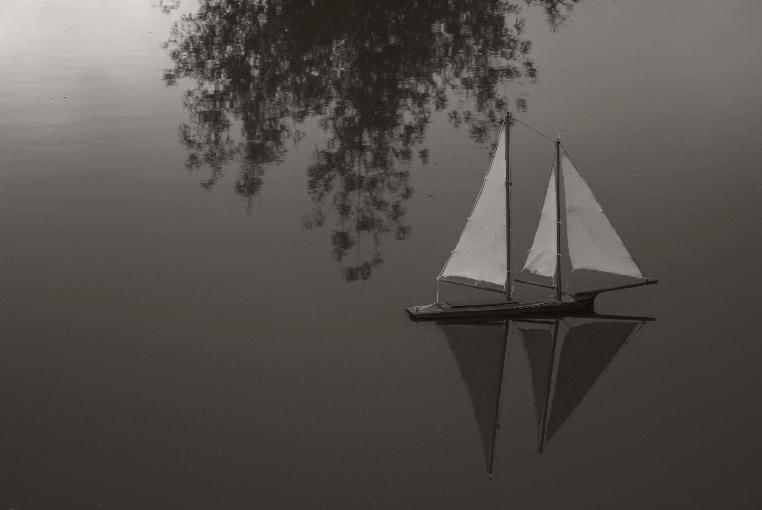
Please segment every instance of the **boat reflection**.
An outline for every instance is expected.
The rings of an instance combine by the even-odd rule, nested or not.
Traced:
[[[196,11],[181,15],[165,44],[173,65],[163,73],[166,84],[188,86],[183,99],[189,118],[179,126],[180,143],[187,149],[187,168],[208,173],[200,184],[206,191],[215,188],[228,164],[238,162],[239,168],[234,187],[250,210],[263,187],[266,167],[283,160],[287,151],[305,137],[305,120],[311,120],[322,133],[307,169],[307,191],[313,205],[303,218],[304,228],[327,227],[331,232],[333,252],[347,281],[367,279],[382,260],[378,249],[385,238],[406,239],[411,233],[405,219],[407,202],[413,193],[409,180],[412,165],[426,164],[429,154],[425,135],[435,112],[443,112],[450,123],[465,127],[478,143],[492,144],[507,110],[524,111],[527,103],[506,87],[515,80],[535,81],[537,72],[529,55],[532,43],[526,38],[523,12],[529,4],[544,8],[550,27],[558,27],[577,0],[525,0],[521,2],[454,0],[448,2],[392,0],[386,2],[201,0]],[[363,235],[372,238],[374,248],[348,264],[345,259]],[[171,13],[176,3],[166,0],[159,7]]]
[[[470,396],[483,447],[489,477],[543,451],[554,436],[574,412],[614,358],[635,335],[643,324],[653,318],[592,315],[543,319],[494,321],[490,322],[438,323],[454,356]]]

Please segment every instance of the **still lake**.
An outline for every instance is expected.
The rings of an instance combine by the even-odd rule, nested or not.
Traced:
[[[570,0],[410,2],[180,0],[3,0],[0,11],[0,509],[97,508],[544,508],[757,508],[762,498],[762,412],[759,328],[762,233],[762,4],[757,0]],[[478,379],[494,377],[493,356],[468,368],[463,353],[487,337],[458,339],[436,324],[410,322],[403,307],[433,301],[436,275],[455,244],[484,176],[502,119],[508,111],[544,133],[560,137],[642,269],[661,283],[599,298],[598,312],[655,318],[594,368],[577,361],[576,398],[552,429],[539,454],[531,430],[532,382],[530,348],[513,343],[501,393],[500,431],[492,445],[490,416],[494,387],[480,391]],[[525,254],[536,223],[552,158],[552,143],[519,127],[512,138],[517,252]],[[560,372],[552,398],[561,398]]]

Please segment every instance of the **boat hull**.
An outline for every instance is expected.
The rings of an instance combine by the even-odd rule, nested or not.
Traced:
[[[506,303],[482,305],[452,305],[445,303],[436,303],[428,305],[406,307],[406,310],[412,320],[419,321],[463,319],[499,318],[517,316],[543,316],[574,312],[592,311],[594,307],[594,300],[574,300],[561,302],[550,302]]]

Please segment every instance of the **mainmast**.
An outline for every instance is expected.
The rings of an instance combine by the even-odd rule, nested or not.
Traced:
[[[550,406],[551,391],[553,382],[553,376],[555,369],[556,347],[557,345],[560,322],[559,318],[556,317],[553,332],[549,370],[548,368],[546,391],[545,399],[543,408],[538,440],[538,449],[539,453],[543,453],[546,437],[548,417]]]
[[[561,263],[561,169],[560,146],[560,135],[555,139],[556,159],[555,186],[556,196],[556,272],[555,277],[556,299],[559,303],[562,301]]]
[[[511,217],[510,194],[511,181],[510,166],[510,140],[511,112],[506,113],[505,128],[505,156],[506,168],[505,172],[506,216],[506,260],[507,270],[505,286],[506,299],[507,303],[512,301],[511,259]]]
[[[498,395],[495,410],[495,424],[493,430],[488,466],[488,478],[492,479],[497,440],[498,433],[501,427],[500,423],[500,419],[502,396],[504,381],[504,373],[506,362],[506,357],[509,352],[508,347],[510,328],[511,321],[505,320],[503,330],[503,336],[502,363],[500,367],[500,379],[498,391]]]

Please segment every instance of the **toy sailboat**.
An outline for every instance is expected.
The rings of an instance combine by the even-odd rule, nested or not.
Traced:
[[[593,310],[595,298],[599,293],[658,283],[655,279],[645,278],[590,190],[570,160],[559,139],[555,139],[555,164],[551,175],[534,240],[522,270],[543,277],[553,278],[553,285],[511,278],[511,221],[510,128],[512,120],[508,113],[492,161],[475,204],[457,244],[437,278],[437,301],[431,305],[411,306],[406,309],[413,320],[438,320],[514,316],[532,314],[554,314]],[[570,257],[572,270],[584,269],[628,277],[635,282],[609,287],[585,290],[569,294],[562,292],[561,256]],[[505,302],[500,303],[455,305],[439,301],[439,282],[504,293]],[[512,296],[514,282],[555,289],[555,299],[526,302],[515,301]],[[566,246],[561,243],[563,223],[566,227]],[[565,205],[562,211],[562,198]]]

